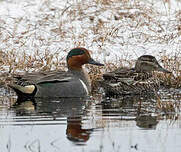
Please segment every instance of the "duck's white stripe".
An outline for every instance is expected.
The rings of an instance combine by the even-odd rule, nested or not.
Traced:
[[[79,79],[83,86],[88,96],[89,92],[88,89],[85,83],[80,79]]]

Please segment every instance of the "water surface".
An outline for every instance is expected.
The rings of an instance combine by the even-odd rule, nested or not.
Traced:
[[[36,99],[17,102],[17,99],[7,96],[1,96],[0,117],[0,152],[58,152],[62,151],[67,152],[113,152],[128,152],[168,152],[172,151],[176,152],[180,152],[181,148],[181,130],[180,111],[164,111],[157,108],[158,104],[155,98],[145,97],[127,97],[116,99],[107,100],[103,99],[87,99],[77,98],[55,99]],[[179,102],[181,99],[172,97],[172,99],[164,99],[164,102]]]

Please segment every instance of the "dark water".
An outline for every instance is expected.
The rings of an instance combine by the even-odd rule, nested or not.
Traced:
[[[160,108],[155,98],[151,97],[126,97],[118,99],[104,100],[100,98],[92,99],[67,98],[65,99],[41,99],[29,100],[18,103],[16,98],[11,98],[7,95],[1,96],[0,113],[0,152],[73,152],[128,152],[181,152],[181,126],[179,106],[180,98],[175,98],[175,96],[171,96],[167,91],[159,95],[164,97],[164,94],[172,98],[167,99],[167,98],[162,99],[166,106],[172,105],[175,108]]]

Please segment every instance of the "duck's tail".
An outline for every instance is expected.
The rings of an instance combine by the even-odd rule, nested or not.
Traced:
[[[18,97],[33,97],[35,95],[36,91],[36,86],[35,85],[31,85],[23,86],[15,84],[9,84],[8,86],[13,89],[16,93]]]

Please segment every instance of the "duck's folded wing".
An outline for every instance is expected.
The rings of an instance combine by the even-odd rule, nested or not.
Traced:
[[[58,82],[65,81],[63,82],[68,81],[71,79],[72,79],[73,75],[70,73],[63,71],[51,71],[49,72],[40,72],[28,73],[24,75],[20,75],[15,77],[16,79],[16,83],[20,85],[38,84],[40,83],[49,82],[55,82],[60,81]]]
[[[53,77],[42,79],[36,82],[36,84],[49,83],[63,82],[68,82],[74,78],[72,76],[68,76],[70,77],[62,78],[54,77],[53,79]]]
[[[133,76],[135,72],[134,73],[134,69],[130,69],[125,67],[123,68],[119,68],[114,71],[107,73],[104,74],[103,77],[105,80],[117,80],[121,78],[121,79],[124,78],[129,78]]]

